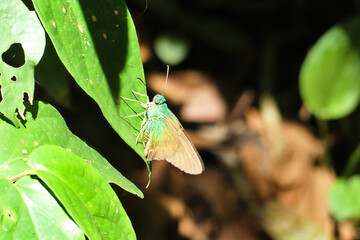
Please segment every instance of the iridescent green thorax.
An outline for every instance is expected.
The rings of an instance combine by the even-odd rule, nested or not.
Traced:
[[[169,109],[168,108],[165,97],[162,95],[158,94],[154,96],[153,100],[148,106],[146,114],[146,118],[149,119],[154,118],[152,117],[159,118],[163,118],[167,117]]]
[[[154,96],[153,101],[148,104],[147,110],[143,122],[143,126],[142,124],[143,130],[142,139],[145,146],[147,142],[151,131],[153,133],[153,137],[155,141],[159,141],[163,139],[164,135],[162,134],[163,130],[162,130],[165,123],[165,119],[171,119],[175,124],[179,124],[178,119],[173,119],[173,115],[168,108],[165,97],[162,95],[158,94]]]

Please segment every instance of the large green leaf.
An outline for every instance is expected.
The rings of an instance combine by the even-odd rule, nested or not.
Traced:
[[[352,219],[360,219],[360,175],[356,175],[348,179],[341,178],[336,180],[336,181],[330,190],[329,195],[329,203],[330,209],[334,217],[339,221],[347,220]]]
[[[17,112],[23,119],[24,107],[23,102],[25,92],[31,102],[33,98],[34,86],[34,68],[40,60],[44,50],[45,44],[45,36],[44,31],[34,11],[29,11],[21,0],[2,0],[0,6],[0,52],[1,56],[0,63],[0,111],[17,126],[19,126],[19,120],[17,117]]]
[[[0,239],[75,239],[84,239],[83,233],[73,221],[69,217],[63,209],[48,191],[42,186],[38,180],[25,177],[13,184],[11,180],[0,177],[0,226],[1,230]]]
[[[303,101],[309,110],[317,117],[323,119],[334,119],[344,117],[353,111],[358,104],[360,96],[360,53],[359,49],[360,37],[360,18],[356,18],[343,24],[340,24],[333,27],[322,36],[308,54],[302,66],[300,74],[300,90]]]
[[[0,176],[14,176],[29,168],[25,162],[29,154],[37,148],[46,145],[56,145],[68,150],[79,156],[87,161],[104,176],[107,181],[114,183],[126,190],[143,198],[143,193],[132,183],[122,175],[105,159],[102,156],[76,136],[70,132],[60,114],[50,105],[35,101],[33,105],[28,105],[25,114],[27,121],[17,129],[12,125],[4,121],[0,121]]]
[[[90,239],[112,239],[127,240],[136,239],[135,233],[133,229],[130,221],[117,196],[111,187],[103,177],[80,157],[64,149],[57,146],[44,146],[38,148],[31,153],[29,157],[29,164],[36,172],[36,173],[51,189],[70,215]]]
[[[102,111],[105,117],[118,134],[145,160],[143,145],[135,142],[136,136],[139,132],[141,121],[139,117],[123,119],[122,116],[132,115],[143,110],[138,103],[123,100],[120,96],[134,98],[134,95],[131,90],[146,94],[146,88],[137,78],[144,79],[144,75],[135,28],[124,0],[115,1],[109,0],[100,1],[91,0],[69,1],[65,0],[51,1],[33,0],[35,8],[46,30],[49,35],[62,62],[83,90],[94,99]],[[145,102],[145,98],[141,97],[141,101]]]

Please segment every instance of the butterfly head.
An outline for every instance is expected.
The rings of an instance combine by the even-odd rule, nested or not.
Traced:
[[[154,96],[153,101],[156,105],[160,105],[165,103],[166,101],[165,97],[162,95],[158,94]]]

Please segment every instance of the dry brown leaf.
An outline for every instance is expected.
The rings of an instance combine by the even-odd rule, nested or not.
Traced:
[[[356,239],[356,228],[355,228],[353,223],[348,221],[347,222],[343,222],[339,223],[338,229],[339,235],[339,240],[352,240]]]
[[[334,173],[326,168],[317,167],[315,163],[321,158],[323,149],[322,144],[309,131],[299,124],[292,122],[287,122],[283,123],[281,129],[277,131],[277,134],[281,134],[280,138],[284,141],[285,149],[280,156],[272,149],[273,145],[269,141],[275,141],[268,137],[270,125],[264,123],[263,116],[253,108],[246,116],[248,126],[259,134],[259,141],[246,142],[240,149],[240,154],[244,170],[255,193],[263,202],[275,198],[288,207],[316,222],[321,227],[323,231],[329,235],[334,231],[334,223],[330,215],[327,203],[327,194],[330,186],[335,178]]]
[[[179,219],[185,216],[186,208],[186,206],[184,202],[179,198],[174,197],[174,196],[162,194],[159,194],[157,198],[157,201],[167,210],[171,217],[175,219]]]
[[[210,235],[205,231],[203,231],[204,227],[196,223],[191,216],[187,216],[181,219],[180,218],[178,230],[180,235],[189,239],[190,240],[206,240],[211,239],[207,236]],[[205,228],[209,229],[209,227],[205,226]]]
[[[217,239],[218,240],[240,240],[238,239],[245,240],[256,240],[258,239],[254,233],[255,232],[253,228],[249,223],[250,222],[248,218],[243,218],[241,219],[235,219],[232,221],[225,223],[224,227],[221,230]]]
[[[152,57],[152,53],[151,46],[149,44],[144,42],[140,42],[140,52],[142,63],[144,63],[148,62],[151,58]]]
[[[268,202],[264,207],[262,211],[262,215],[264,220],[265,227],[273,238],[279,240],[292,240],[307,239],[311,240],[316,239],[329,240],[333,240],[332,234],[326,233],[320,228],[317,223],[309,219],[305,216],[297,212],[290,208],[284,206],[280,203],[274,202]]]

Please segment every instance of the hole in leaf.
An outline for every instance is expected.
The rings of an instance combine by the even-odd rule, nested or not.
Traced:
[[[10,80],[14,82],[17,82],[17,80],[16,76],[13,76]]]
[[[24,65],[25,63],[25,56],[24,51],[21,44],[19,43],[15,43],[11,45],[9,49],[2,54],[2,60],[7,64],[15,68],[18,68]]]
[[[29,102],[30,99],[28,94],[29,93],[25,92],[23,94],[23,102]]]

